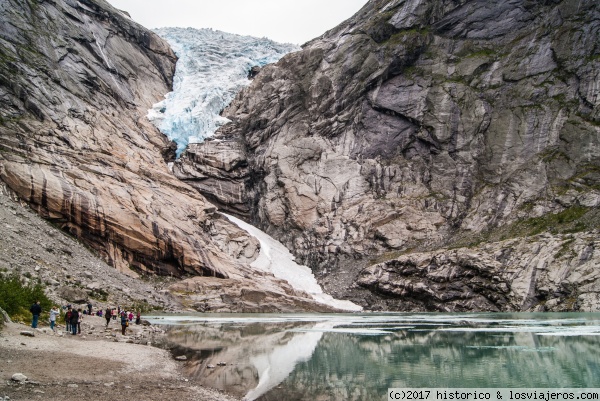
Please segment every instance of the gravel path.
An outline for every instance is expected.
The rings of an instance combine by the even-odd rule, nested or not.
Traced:
[[[104,330],[105,320],[95,316],[86,316],[82,325],[82,336],[54,334],[48,328],[34,331],[35,337],[22,336],[19,332],[33,330],[25,324],[14,323],[5,325],[0,334],[0,400],[110,401],[130,397],[142,401],[175,400],[179,401],[198,400],[219,400],[230,401],[235,399],[219,392],[199,387],[186,380],[179,365],[166,350],[146,345],[162,334],[161,330],[152,326],[131,326],[127,336],[121,336],[119,323],[111,322],[109,330]],[[121,273],[107,264],[74,239],[42,219],[25,206],[11,199],[10,192],[0,185],[0,274],[4,275],[16,272],[25,280],[41,280],[46,286],[48,295],[58,305],[72,304],[84,308],[88,299],[92,302],[94,309],[123,305],[126,309],[141,304],[161,310],[176,310],[180,308],[164,289],[171,280],[153,278],[145,280]],[[21,384],[10,379],[16,373],[21,373],[29,379]],[[79,295],[87,301],[79,302],[67,298]]]
[[[116,399],[129,398],[146,401],[175,399],[179,401],[204,400],[231,401],[236,399],[223,393],[195,385],[182,375],[179,363],[173,359],[168,351],[144,344],[161,334],[155,328],[132,325],[125,336],[120,335],[120,327],[115,321],[105,330],[105,319],[93,316],[85,319],[81,335],[74,336],[63,332],[56,334],[46,328],[34,330],[24,325],[15,323],[6,324],[0,334],[0,399],[21,400],[77,400],[112,401]],[[26,381],[18,382],[11,379],[18,372],[27,377]],[[32,332],[34,337],[20,335],[22,331]]]

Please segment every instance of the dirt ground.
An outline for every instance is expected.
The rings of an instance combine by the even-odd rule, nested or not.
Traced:
[[[9,323],[0,331],[0,400],[8,400],[112,401],[116,399],[131,399],[143,401],[175,400],[180,401],[205,400],[212,401],[236,401],[233,397],[214,390],[200,387],[191,383],[181,373],[181,362],[174,360],[168,351],[147,345],[147,341],[152,341],[152,327],[131,325],[125,336],[121,336],[120,325],[114,321],[105,330],[105,319],[89,315],[84,321],[81,334],[76,336],[64,333],[64,325],[55,334],[47,327],[35,330],[23,324]],[[16,372],[26,376],[28,380],[21,384],[10,379]],[[35,338],[21,335],[22,331],[34,332]]]

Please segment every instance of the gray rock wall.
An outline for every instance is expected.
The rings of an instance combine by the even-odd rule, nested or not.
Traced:
[[[351,295],[360,270],[378,257],[413,251],[429,251],[452,245],[531,235],[532,229],[518,224],[573,210],[577,216],[541,229],[586,232],[594,228],[600,197],[600,124],[598,83],[600,30],[598,4],[593,1],[486,1],[372,0],[352,18],[263,70],[223,113],[234,122],[222,128],[215,141],[191,146],[174,170],[180,179],[189,180],[205,195],[218,200],[220,206],[253,222],[286,244],[302,262],[309,264],[322,279],[329,291]],[[211,155],[221,151],[227,146],[237,162],[216,166]]]

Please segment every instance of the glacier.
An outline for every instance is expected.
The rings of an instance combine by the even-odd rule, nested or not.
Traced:
[[[155,104],[148,112],[148,119],[170,139],[177,143],[177,158],[184,151],[188,143],[201,142],[215,132],[217,128],[229,121],[219,114],[233,99],[240,90],[251,82],[247,76],[253,66],[263,66],[277,61],[286,54],[300,49],[297,45],[277,43],[267,38],[258,38],[227,33],[211,29],[177,28],[157,28],[153,31],[167,41],[178,57],[174,79],[173,91],[165,95],[165,99]]]
[[[218,127],[229,121],[219,114],[233,99],[242,88],[251,82],[248,75],[252,67],[265,65],[277,61],[286,54],[299,49],[298,45],[277,43],[269,39],[237,35],[210,29],[178,28],[161,28],[153,30],[169,43],[178,57],[174,79],[173,91],[165,95],[165,99],[155,104],[148,112],[148,118],[170,139],[177,143],[177,158],[183,152],[189,143],[201,142],[206,138],[212,136]],[[293,288],[308,292],[317,302],[347,311],[359,311],[363,308],[349,301],[338,300],[323,292],[320,286],[309,268],[296,263],[293,256],[285,246],[258,229],[232,216],[225,216],[260,241],[261,247],[259,257],[250,265],[255,269],[271,273],[276,277],[286,280]]]

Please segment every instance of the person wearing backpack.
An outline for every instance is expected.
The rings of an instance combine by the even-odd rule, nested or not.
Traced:
[[[125,335],[127,326],[129,325],[129,322],[127,314],[123,311],[121,314],[121,321],[122,331],[122,335]]]

